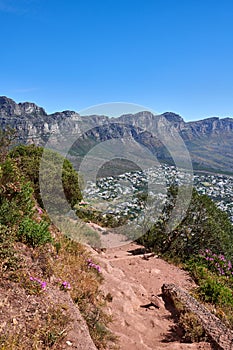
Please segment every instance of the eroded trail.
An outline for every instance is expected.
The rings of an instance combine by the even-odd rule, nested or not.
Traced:
[[[174,283],[187,290],[194,286],[193,282],[185,271],[167,263],[161,259],[156,257],[151,257],[147,260],[141,255],[132,255],[131,252],[140,247],[137,244],[131,243],[120,247],[107,249],[106,252],[99,254],[95,251],[96,257],[102,267],[102,271],[105,279],[102,288],[105,294],[110,293],[112,297],[112,301],[108,303],[108,313],[112,315],[114,320],[110,327],[113,332],[119,336],[119,344],[121,350],[152,350],[168,349],[172,350],[199,349],[207,350],[212,348],[208,343],[185,344],[180,342],[180,335],[173,331],[174,320],[168,306],[165,307],[162,297],[160,296],[163,283]]]

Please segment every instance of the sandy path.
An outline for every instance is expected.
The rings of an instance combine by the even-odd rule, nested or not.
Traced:
[[[187,290],[194,286],[187,273],[157,257],[153,257],[148,260],[143,259],[142,256],[133,256],[128,251],[138,248],[139,246],[133,243],[120,247],[107,249],[105,253],[99,254],[95,251],[96,257],[102,267],[102,271],[105,279],[102,288],[105,294],[110,293],[113,298],[108,304],[107,309],[108,313],[112,315],[114,320],[110,327],[113,332],[119,336],[119,344],[121,350],[154,350],[167,349],[171,350],[200,349],[206,350],[211,349],[210,345],[206,343],[185,344],[179,342],[179,336],[172,329],[174,322],[170,312],[166,309],[163,301],[160,296],[162,283],[174,283]],[[155,302],[158,308],[153,305],[149,307],[143,307],[151,302]]]

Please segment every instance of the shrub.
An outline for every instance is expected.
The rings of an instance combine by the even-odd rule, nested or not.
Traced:
[[[39,246],[45,244],[49,242],[52,242],[52,238],[50,233],[48,229],[49,224],[47,222],[43,221],[42,221],[38,223],[33,220],[29,218],[25,218],[20,224],[18,229],[17,236],[19,240],[20,241],[33,247]]]
[[[191,258],[190,260],[185,263],[184,268],[188,270],[196,283],[199,283],[200,280],[205,280],[208,276],[209,272],[207,267],[201,264],[201,261],[197,261],[197,259],[195,259]]]
[[[233,270],[231,261],[227,259],[226,258],[223,254],[217,254],[213,253],[210,249],[206,249],[199,254],[199,255],[202,260],[203,264],[207,266],[209,270],[210,270],[216,273],[221,276],[233,277]]]
[[[23,216],[32,216],[33,212],[34,202],[32,196],[33,190],[30,183],[26,182],[22,176],[14,161],[8,159],[3,163],[1,164],[0,185],[0,223],[4,225],[8,225],[11,227],[21,221]]]
[[[170,232],[168,224],[175,204],[178,191],[177,188],[171,187],[168,193],[167,203],[164,208],[162,215],[153,228],[152,228],[141,238],[138,241],[148,247],[153,248],[156,252],[173,259],[175,259],[183,262],[188,260],[193,256],[198,256],[200,250],[204,250],[207,246],[216,254],[223,252],[229,260],[232,255],[232,247],[233,227],[226,213],[220,210],[210,198],[205,195],[199,195],[195,189],[185,217],[181,223],[174,229]]]
[[[233,299],[232,290],[229,288],[212,276],[212,277],[207,278],[207,280],[202,282],[201,283],[197,291],[201,297],[204,301],[212,303],[216,305],[225,305],[229,304],[229,305],[233,306]]]
[[[184,330],[183,341],[188,342],[194,342],[205,341],[206,339],[205,331],[204,330],[197,318],[193,313],[189,312],[182,312],[179,318],[179,324],[182,328]]]
[[[46,201],[51,202],[51,205],[56,207],[58,199],[58,194],[56,197],[56,192],[54,188],[54,185],[58,170],[57,165],[63,162],[62,178],[63,188],[66,198],[72,207],[83,198],[79,187],[80,180],[78,174],[75,170],[70,162],[59,154],[47,149],[43,158],[46,163],[46,169],[50,170],[44,174],[40,174],[48,188],[49,195]],[[16,147],[10,152],[9,157],[17,162],[19,168],[22,173],[31,183],[33,187],[35,197],[41,207],[43,207],[43,204],[40,192],[39,179],[40,164],[44,150],[42,147],[37,147],[34,145],[21,145]],[[48,198],[53,197],[55,198]]]
[[[0,224],[0,271],[5,271],[10,270],[12,271],[17,269],[19,265],[19,259],[13,246],[14,240],[14,232],[10,229]]]

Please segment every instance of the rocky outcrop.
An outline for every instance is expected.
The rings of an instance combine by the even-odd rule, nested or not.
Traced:
[[[16,102],[9,98],[4,96],[0,96],[0,116],[3,117],[8,117],[20,116],[24,117],[29,116],[45,116],[47,115],[44,109],[40,107],[33,103],[26,102],[17,104]]]
[[[171,299],[175,302],[180,302],[185,308],[189,312],[193,313],[197,318],[200,323],[208,336],[223,350],[233,350],[233,332],[226,327],[220,320],[188,293],[177,286],[173,284],[164,284],[162,287],[162,292],[165,297]]]
[[[80,118],[79,114],[73,111],[65,111],[48,115],[43,108],[37,106],[36,104],[27,102],[18,104],[9,98],[2,96],[4,97],[0,97],[0,127],[3,131],[8,127],[15,129],[19,143],[33,143],[37,145],[44,145],[51,135],[58,135],[66,126],[67,131],[77,132],[78,122]]]
[[[209,136],[209,135],[229,132],[231,133],[233,129],[233,119],[229,118],[226,118],[220,119],[216,117],[212,117],[214,118],[208,118],[200,121],[187,123],[189,128],[190,128],[194,135],[196,135],[203,136],[201,135]]]
[[[233,119],[229,118],[220,119],[216,117],[193,122],[186,123],[179,115],[171,112],[167,112],[160,115],[154,115],[152,112],[144,111],[134,114],[123,115],[117,118],[111,118],[100,115],[81,116],[77,113],[73,111],[67,111],[59,112],[48,115],[43,108],[39,107],[33,103],[26,102],[18,104],[8,97],[2,96],[0,99],[0,128],[4,130],[9,127],[16,129],[19,143],[34,143],[37,145],[44,145],[52,134],[55,145],[60,143],[62,135],[68,137],[73,136],[79,138],[73,153],[80,157],[79,150],[83,155],[87,152],[95,145],[114,138],[120,140],[137,154],[141,152],[138,150],[147,148],[159,161],[171,163],[172,159],[166,147],[161,140],[157,132],[160,129],[169,135],[173,136],[178,132],[183,139],[190,153],[193,163],[195,169],[212,169],[225,171],[233,173],[233,161],[232,157],[233,143]],[[82,130],[88,130],[87,134]]]

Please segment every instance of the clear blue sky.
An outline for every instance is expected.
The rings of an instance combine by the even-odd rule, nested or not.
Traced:
[[[69,109],[78,111],[91,105],[116,101],[130,102],[146,106],[159,112],[172,111],[179,113],[186,120],[201,119],[210,116],[233,116],[233,0],[72,0],[0,0],[1,53],[0,58],[1,67],[0,76],[0,95],[6,95],[18,101],[32,101],[44,107],[50,113],[59,110]]]

